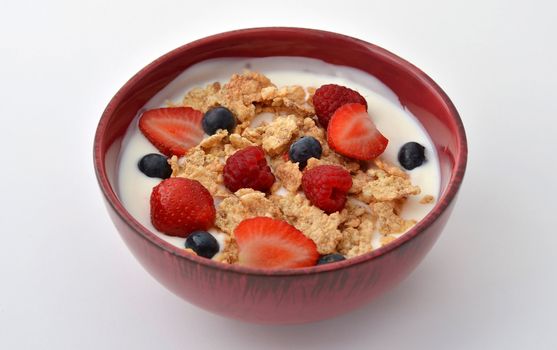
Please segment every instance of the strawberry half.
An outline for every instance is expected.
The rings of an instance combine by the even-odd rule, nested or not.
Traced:
[[[184,178],[175,177],[166,179],[153,188],[150,199],[151,213],[151,221],[154,227],[161,232],[171,236],[186,237],[192,232],[198,230],[207,230],[212,226],[215,220],[216,212],[211,194],[202,184],[197,181]]]
[[[260,268],[292,268],[314,266],[319,257],[315,243],[301,232],[291,225],[284,221],[265,217],[256,217],[242,221],[236,228],[234,233],[239,249],[239,264],[246,266]]]
[[[204,132],[202,128],[201,123],[203,116],[201,112],[189,107],[177,107],[173,108],[164,108],[149,110],[144,112],[139,121],[139,127],[141,131],[150,142],[162,153],[169,157],[173,155],[182,156],[186,153],[188,149],[197,145],[203,138]]]
[[[371,160],[377,157],[383,153],[387,147],[388,141],[377,129],[370,116],[366,110],[366,106],[358,103],[350,103],[342,106],[337,109],[329,121],[327,132],[327,140],[330,147],[339,154],[352,158],[360,160]]]

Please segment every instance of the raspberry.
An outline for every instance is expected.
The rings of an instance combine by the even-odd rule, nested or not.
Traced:
[[[208,190],[196,180],[175,177],[167,179],[163,181],[153,188],[150,200],[151,210],[151,220],[154,227],[158,230],[166,234],[173,236],[186,237],[192,232],[196,230],[205,230],[209,228],[213,225],[216,213],[212,197]]]
[[[257,146],[250,146],[236,152],[227,159],[223,172],[225,185],[230,191],[235,192],[242,188],[251,188],[258,191],[267,192],[271,187],[276,179],[267,163],[263,149]]]
[[[318,207],[329,214],[343,209],[347,199],[346,194],[352,186],[352,179],[350,173],[340,166],[326,165],[321,165],[305,171],[302,178],[302,188],[306,196],[312,204]]]
[[[346,87],[333,84],[328,84],[322,86],[316,90],[312,100],[315,110],[315,112],[322,126],[327,128],[330,118],[338,108],[347,103],[359,103],[365,105],[367,111],[367,103],[364,97],[357,92]]]

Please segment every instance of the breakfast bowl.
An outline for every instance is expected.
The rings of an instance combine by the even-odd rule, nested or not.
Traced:
[[[133,77],[120,89],[107,106],[99,122],[94,141],[94,164],[98,182],[110,216],[125,243],[144,268],[160,283],[178,296],[191,303],[216,314],[249,322],[272,324],[306,323],[326,319],[356,309],[395,286],[411,272],[430,250],[442,231],[451,213],[466,168],[467,148],[465,132],[457,111],[447,96],[435,82],[419,69],[401,58],[375,45],[340,34],[310,29],[273,27],[240,30],[219,34],[195,41],[172,51],[152,62]],[[337,65],[356,68],[375,77],[394,92],[400,104],[417,118],[431,139],[438,155],[440,175],[440,191],[438,199],[431,211],[405,234],[390,243],[363,255],[330,264],[299,268],[279,269],[267,269],[225,264],[198,256],[167,242],[147,228],[131,215],[121,201],[117,186],[119,155],[127,128],[147,102],[185,70],[197,63],[217,58],[238,57],[277,57],[281,56],[306,57]]]

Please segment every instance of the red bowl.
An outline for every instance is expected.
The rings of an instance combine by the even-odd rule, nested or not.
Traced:
[[[329,318],[354,309],[371,300],[397,284],[413,270],[431,248],[443,229],[451,213],[466,168],[467,148],[465,132],[457,111],[442,89],[428,76],[410,63],[379,47],[363,41],[331,32],[296,28],[256,28],[223,33],[202,39],[176,49],[154,61],[138,73],[122,87],[109,103],[100,120],[94,142],[94,163],[97,177],[110,215],[121,236],[134,255],[152,276],[175,294],[190,302],[214,313],[250,322],[282,324],[310,322]],[[189,66],[204,60],[221,57],[262,57],[267,56],[301,56],[320,59],[330,63],[358,68],[378,78],[398,95],[400,102],[418,118],[432,138],[440,157],[442,194],[433,210],[410,231],[390,244],[367,254],[338,263],[298,269],[267,270],[228,265],[191,255],[159,238],[144,227],[127,212],[114,190],[117,167],[117,160],[122,138],[128,126],[140,108],[154,95]]]

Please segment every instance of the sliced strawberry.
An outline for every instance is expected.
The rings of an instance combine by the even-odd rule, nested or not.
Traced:
[[[259,268],[292,268],[314,266],[319,257],[315,243],[311,240],[293,226],[284,221],[265,217],[256,217],[242,221],[236,228],[234,233],[239,249],[239,262],[241,265]]]
[[[377,129],[370,116],[366,110],[366,106],[358,103],[349,103],[338,108],[330,119],[327,131],[327,140],[330,147],[339,154],[352,158],[360,160],[371,160],[377,157],[383,153],[387,147],[388,141]]]
[[[139,122],[139,127],[141,131],[152,144],[162,153],[170,157],[173,155],[181,156],[185,154],[189,148],[196,146],[203,138],[204,132],[202,128],[201,123],[203,116],[201,112],[189,107],[177,107],[173,108],[164,108],[149,110],[143,113]]]

